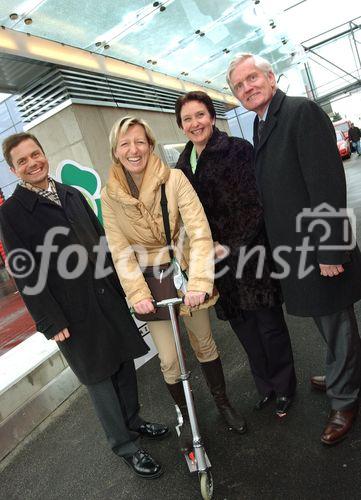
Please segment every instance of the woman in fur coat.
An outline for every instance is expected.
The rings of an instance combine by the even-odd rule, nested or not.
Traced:
[[[292,351],[288,329],[283,316],[282,301],[279,284],[270,276],[272,269],[264,226],[262,208],[259,202],[253,167],[253,146],[246,140],[229,136],[215,127],[216,113],[211,99],[205,92],[193,91],[178,98],[175,109],[177,122],[189,140],[177,163],[177,168],[181,169],[192,184],[202,203],[210,225],[217,261],[215,281],[220,297],[215,307],[218,317],[229,322],[247,353],[251,369],[260,397],[254,408],[261,409],[276,396],[276,415],[285,416],[291,404],[296,385]]]

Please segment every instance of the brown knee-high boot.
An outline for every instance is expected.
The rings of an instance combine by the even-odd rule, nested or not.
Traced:
[[[180,430],[179,442],[180,448],[181,453],[186,454],[190,452],[193,448],[193,440],[187,407],[182,382],[176,382],[178,383],[172,384],[165,383],[174,401],[177,405],[182,413],[183,420],[183,424]]]
[[[223,370],[220,358],[219,357],[212,361],[200,363],[203,374],[218,409],[230,430],[233,430],[241,434],[245,433],[247,428],[245,419],[231,406],[226,393],[226,387]]]

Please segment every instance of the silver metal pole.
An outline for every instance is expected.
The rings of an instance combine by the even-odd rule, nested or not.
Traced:
[[[181,375],[180,377],[182,381],[189,417],[193,438],[194,451],[197,462],[197,468],[199,472],[207,469],[204,450],[197,421],[193,397],[192,395],[189,381],[190,373],[186,371],[185,363],[180,338],[180,333],[178,319],[175,311],[174,304],[170,303],[168,307],[171,319],[173,329],[176,348],[180,367]]]

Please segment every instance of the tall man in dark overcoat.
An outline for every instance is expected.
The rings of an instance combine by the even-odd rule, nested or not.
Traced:
[[[49,177],[49,164],[42,147],[36,137],[28,133],[19,133],[8,137],[3,143],[4,156],[12,171],[21,180],[13,194],[0,208],[1,239],[5,244],[9,267],[15,278],[19,290],[38,330],[44,334],[46,338],[55,340],[72,370],[87,388],[112,450],[124,460],[139,476],[147,478],[159,476],[162,472],[161,466],[139,446],[139,436],[162,437],[169,431],[164,425],[145,422],[139,415],[139,407],[136,374],[133,360],[145,354],[148,350],[129,312],[125,297],[106,249],[103,228],[82,194],[74,188],[57,183]]]
[[[331,403],[331,413],[320,440],[325,444],[332,445],[342,440],[350,429],[357,415],[361,376],[361,351],[359,334],[353,306],[361,297],[361,257],[358,247],[353,244],[346,209],[346,185],[343,165],[338,153],[333,126],[325,112],[313,101],[300,97],[289,97],[277,88],[275,75],[270,64],[263,58],[249,54],[242,54],[232,61],[228,69],[227,79],[234,94],[246,109],[257,112],[254,123],[255,171],[261,201],[263,205],[266,229],[278,271],[288,313],[298,316],[312,316],[327,345],[326,370],[326,381],[327,393]]]

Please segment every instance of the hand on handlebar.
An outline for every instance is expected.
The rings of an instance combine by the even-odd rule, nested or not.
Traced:
[[[204,303],[205,302],[206,294],[207,293],[203,292],[187,291],[184,297],[184,304],[190,307],[193,307],[198,306]]]
[[[154,304],[153,306],[153,301],[150,299],[144,299],[134,304],[134,309],[137,314],[145,314],[154,313],[155,311]]]

